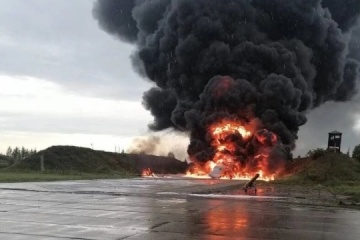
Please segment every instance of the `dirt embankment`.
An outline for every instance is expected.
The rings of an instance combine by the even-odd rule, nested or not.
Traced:
[[[3,171],[41,171],[41,158],[43,155],[45,170],[65,173],[70,172],[99,173],[105,174],[108,173],[119,173],[124,172],[138,174],[145,168],[151,168],[156,173],[176,173],[185,172],[188,164],[174,158],[154,156],[142,154],[110,153],[112,152],[98,151],[87,148],[68,146],[53,146],[28,157],[5,169]]]
[[[271,194],[271,184],[276,190],[276,194],[289,196],[296,201],[307,203],[311,203],[323,205],[339,205],[360,206],[360,162],[344,154],[326,153],[326,154],[315,159],[313,158],[304,158],[296,160],[288,166],[285,172],[285,177],[275,181],[269,185],[264,185],[267,192]]]

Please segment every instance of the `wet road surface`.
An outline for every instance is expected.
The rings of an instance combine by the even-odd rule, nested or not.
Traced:
[[[360,239],[360,211],[354,210],[298,205],[283,203],[281,199],[254,197],[233,197],[217,195],[191,194],[209,188],[214,188],[228,184],[228,182],[209,180],[161,179],[129,179],[123,180],[74,181],[64,182],[0,184],[0,240],[32,240],[45,239],[49,240],[84,239],[124,239],[128,240],[157,239],[207,239],[212,240],[243,239]]]

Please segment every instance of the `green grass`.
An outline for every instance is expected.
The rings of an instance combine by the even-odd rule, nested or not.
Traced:
[[[304,184],[321,184],[331,186],[349,182],[356,182],[360,183],[360,162],[345,155],[341,154],[327,153],[326,155],[319,158],[315,160],[310,161],[299,170],[292,175],[277,181],[278,183],[293,184],[297,183]]]
[[[41,168],[41,156],[44,160],[44,168],[48,171],[63,174],[61,173],[78,172],[104,175],[111,175],[115,173],[129,172],[136,173],[131,161],[125,154],[118,154],[99,151],[95,151],[91,149],[71,146],[53,146],[18,162],[0,170],[0,174],[3,172],[40,172]]]
[[[90,173],[81,173],[71,172],[67,173],[45,172],[44,173],[38,172],[0,172],[0,183],[27,182],[33,182],[54,181],[77,180],[83,180],[106,179],[114,179],[129,178],[137,176],[132,173],[123,172],[123,173],[104,174]]]
[[[88,179],[112,179],[137,177],[145,167],[151,167],[156,172],[164,171],[170,173],[179,171],[178,168],[184,170],[188,165],[173,158],[160,157],[154,156],[120,153],[114,153],[102,151],[96,151],[92,149],[72,146],[52,146],[26,158],[15,162],[6,156],[0,155],[0,182],[14,182],[37,181],[81,180]],[[41,173],[42,163],[45,171]]]
[[[315,160],[311,161],[295,174],[272,182],[274,184],[279,184],[291,186],[297,186],[310,187],[313,189],[323,189],[335,195],[341,195],[348,196],[353,202],[360,203],[360,162],[343,154],[326,153],[327,154]]]
[[[354,202],[360,203],[360,185],[358,181],[354,182],[350,182],[344,183],[338,185],[330,186],[328,187],[329,191],[335,194],[340,195],[344,195],[349,197],[349,201],[350,200]]]

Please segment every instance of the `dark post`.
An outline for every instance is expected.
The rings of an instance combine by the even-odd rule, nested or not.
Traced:
[[[244,185],[243,189],[245,192],[246,194],[248,190],[248,189],[253,188],[255,193],[257,192],[256,185],[255,187],[254,183],[260,175],[257,173],[251,180]]]
[[[41,165],[41,172],[44,172],[45,171],[44,162],[44,155],[41,155],[40,159]]]
[[[328,144],[328,150],[330,150],[339,153],[341,152],[341,145],[342,133],[337,131],[334,131],[329,133]]]

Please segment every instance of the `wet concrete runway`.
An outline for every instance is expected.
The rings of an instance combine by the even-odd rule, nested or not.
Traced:
[[[0,240],[33,240],[46,239],[50,240],[71,239],[124,239],[128,240],[157,239],[208,239],[212,240],[243,239],[360,239],[360,211],[343,209],[294,205],[284,203],[277,199],[259,198],[223,198],[217,195],[208,196],[193,194],[189,194],[205,188],[213,188],[230,183],[210,180],[139,179],[115,180],[37,183],[0,184]]]

